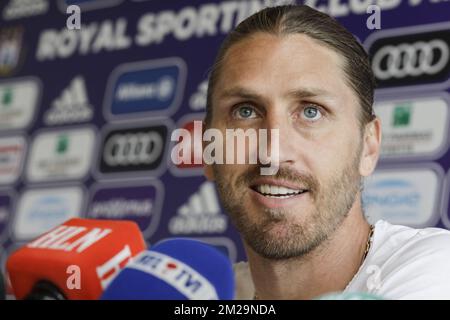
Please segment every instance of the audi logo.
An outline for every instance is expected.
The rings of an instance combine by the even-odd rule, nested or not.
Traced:
[[[144,132],[140,133],[115,134],[106,142],[103,154],[105,163],[111,166],[120,166],[133,165],[150,164],[154,162],[159,156],[163,150],[163,140],[160,134],[153,132]]]
[[[450,54],[448,45],[441,39],[436,39],[426,42],[421,40],[411,44],[403,43],[396,45],[387,45],[380,48],[373,57],[372,64],[372,68],[375,75],[378,79],[383,80],[394,78],[403,78],[407,76],[433,75],[443,70],[449,61]]]

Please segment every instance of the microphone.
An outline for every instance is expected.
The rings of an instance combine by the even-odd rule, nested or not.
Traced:
[[[106,289],[100,299],[105,300],[229,300],[234,298],[234,276],[230,260],[223,253],[211,246],[200,241],[180,238],[174,238],[159,242],[150,249],[139,254],[122,270]]]
[[[79,299],[98,299],[105,288],[132,257],[146,249],[146,244],[136,223],[128,221],[97,220],[75,218],[69,220],[16,251],[7,259],[7,269],[14,294],[17,299],[44,300]]]

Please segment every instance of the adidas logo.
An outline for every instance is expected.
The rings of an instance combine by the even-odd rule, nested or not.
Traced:
[[[71,82],[67,88],[63,90],[61,96],[54,101],[51,108],[46,112],[44,121],[48,125],[54,125],[88,121],[92,119],[93,114],[92,107],[88,100],[84,78],[80,76],[76,76]]]
[[[10,1],[3,11],[3,17],[6,21],[15,19],[22,18],[39,15],[43,14],[47,12],[49,7],[49,3],[48,0],[10,0]]]
[[[205,80],[199,84],[196,92],[190,97],[189,101],[189,105],[191,109],[196,111],[199,110],[204,110],[206,109],[207,99],[207,94],[208,84],[207,80]]]
[[[226,231],[227,227],[227,217],[222,213],[218,204],[218,200],[214,188],[213,183],[209,182],[204,182],[196,193],[190,196],[186,204],[182,205],[178,210],[177,215],[170,220],[169,225],[169,231],[173,234],[199,234],[222,233]]]

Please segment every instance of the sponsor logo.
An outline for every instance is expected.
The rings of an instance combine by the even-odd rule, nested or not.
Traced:
[[[83,56],[103,54],[130,49],[132,46],[145,47],[152,45],[159,45],[170,37],[176,41],[184,42],[190,39],[199,39],[219,36],[227,33],[244,18],[265,7],[269,4],[279,4],[292,2],[292,0],[262,0],[240,1],[227,1],[203,3],[199,6],[188,5],[177,11],[171,10],[163,10],[159,12],[150,12],[144,9],[140,17],[133,17],[129,19],[122,17],[100,21],[94,21],[81,25],[81,29],[74,33],[66,27],[57,29],[53,28],[42,30],[40,33],[35,55],[38,61],[43,61],[59,59],[68,59],[78,54]],[[62,4],[61,9],[65,15],[67,6]],[[80,8],[84,11],[88,4],[87,3]],[[104,3],[114,4],[114,1],[105,1]]]
[[[0,184],[10,184],[16,182],[22,170],[23,161],[26,148],[26,142],[24,138],[20,136],[0,138]]]
[[[61,11],[66,12],[66,8],[71,5],[76,5],[81,7],[82,11],[85,11],[99,9],[108,7],[115,6],[123,2],[123,0],[58,0],[58,5]]]
[[[178,176],[201,175],[203,174],[203,141],[201,132],[195,130],[195,123],[202,125],[199,121],[204,120],[204,113],[200,114],[194,114],[183,117],[179,122],[178,128],[185,130],[187,134],[179,138],[178,142],[180,152],[175,154],[171,162],[173,164],[170,168],[173,174]],[[189,150],[189,154],[187,157],[182,153]],[[187,158],[191,161],[183,161]],[[170,150],[174,151],[173,146]],[[197,131],[200,134],[196,134]]]
[[[140,175],[143,173],[149,174],[153,174],[161,168],[168,143],[167,142],[169,129],[167,125],[161,124],[130,128],[113,129],[108,132],[104,138],[99,164],[99,173],[104,174],[128,174],[134,172]]]
[[[164,195],[163,185],[156,181],[150,185],[132,186],[127,186],[105,187],[97,188],[93,193],[92,199],[88,210],[87,217],[95,219],[109,219],[130,220],[136,222],[147,239],[157,228],[160,218],[161,208]]]
[[[214,286],[205,278],[199,273],[186,264],[179,260],[161,253],[153,251],[144,251],[132,260],[132,261],[126,268],[135,269],[147,273],[167,283],[185,296],[191,300],[217,300],[218,296]]]
[[[196,93],[192,94],[189,100],[189,105],[191,109],[196,111],[201,110],[206,110],[207,99],[207,95],[208,83],[206,79],[205,81],[201,82],[198,87]]]
[[[24,129],[29,126],[33,118],[38,103],[40,98],[40,83],[33,79],[22,79],[24,80],[19,80],[4,82],[0,82],[0,131],[7,130]]]
[[[6,28],[0,29],[0,76],[9,76],[13,74],[17,69],[21,60],[22,56],[23,29],[19,27],[10,27]]]
[[[3,19],[7,21],[10,20],[28,17],[40,15],[44,14],[48,11],[49,5],[48,0],[10,0],[6,7],[4,8],[3,13]]]
[[[376,113],[380,117],[382,125],[383,136],[381,148],[381,159],[406,158],[438,158],[447,151],[448,147],[449,105],[447,97],[442,95],[441,97],[437,96],[388,101],[377,103],[375,106]]]
[[[186,75],[186,67],[184,61],[179,58],[170,58],[166,59],[145,62],[126,64],[118,67],[113,73],[108,85],[105,101],[105,117],[121,117],[130,116],[141,117],[145,115],[171,115],[179,107],[184,90]]]
[[[401,224],[413,227],[425,227],[433,225],[437,222],[436,207],[437,206],[441,183],[439,178],[444,174],[433,169],[423,168],[402,168],[400,169],[381,169],[377,171],[370,177],[366,179],[363,196],[363,200],[366,215],[371,223],[374,223],[380,219],[386,220],[394,224]],[[439,166],[438,171],[443,171]]]
[[[449,79],[450,75],[450,29],[441,27],[443,25],[437,25],[437,27],[424,26],[405,29],[382,31],[377,33],[367,41],[370,45],[369,52],[372,58],[372,68],[380,89],[386,88],[436,84],[441,84]]]
[[[14,238],[18,241],[26,241],[37,237],[71,218],[80,216],[82,208],[83,192],[81,188],[75,187],[60,187],[56,188],[29,190],[25,191],[20,200],[18,205],[18,209],[14,220],[13,229]]]
[[[4,239],[8,234],[8,227],[9,223],[13,210],[13,200],[11,195],[3,193],[0,193],[0,239]]]
[[[179,208],[176,215],[169,221],[169,231],[173,234],[184,234],[188,235],[193,234],[205,234],[222,233],[226,231],[228,224],[227,216],[221,213],[216,193],[212,182],[204,182],[196,193],[190,196],[187,202]]]
[[[91,120],[93,116],[92,106],[88,100],[87,92],[84,77],[78,76],[73,79],[68,87],[64,89],[60,97],[55,100],[54,101],[51,108],[45,113],[44,122],[48,125],[56,125],[61,124],[83,122]]]
[[[30,153],[27,170],[27,179],[31,182],[36,182],[77,179],[81,179],[87,175],[91,166],[93,151],[94,151],[96,135],[93,129],[89,128],[81,128],[62,131],[54,131],[42,133],[35,137]]]

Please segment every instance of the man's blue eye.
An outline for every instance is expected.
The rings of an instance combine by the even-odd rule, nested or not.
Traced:
[[[311,121],[315,121],[319,120],[322,116],[322,115],[319,109],[315,107],[310,106],[303,109],[303,113],[302,114],[305,119]]]
[[[234,111],[234,113],[237,118],[241,118],[245,119],[254,118],[256,115],[254,109],[248,106],[242,106],[240,107]]]

